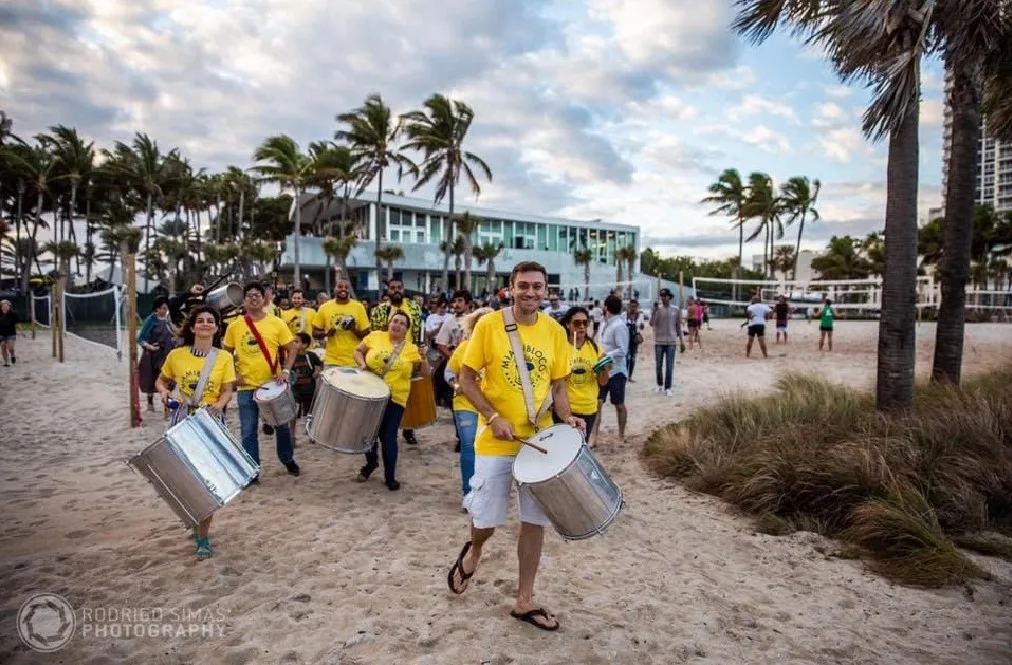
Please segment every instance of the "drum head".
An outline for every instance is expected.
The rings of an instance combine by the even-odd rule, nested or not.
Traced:
[[[239,284],[231,283],[225,287],[225,293],[227,298],[233,306],[238,307],[243,303],[243,295],[242,288]]]
[[[541,431],[528,440],[548,450],[548,454],[544,454],[526,445],[522,445],[513,465],[514,478],[519,482],[530,484],[548,480],[565,470],[579,454],[584,444],[583,438],[579,431],[569,425],[558,424]]]
[[[384,380],[372,373],[357,368],[337,367],[325,368],[322,374],[322,379],[329,384],[341,391],[367,399],[381,399],[389,397],[390,391]]]
[[[288,386],[272,381],[255,390],[254,398],[259,401],[269,401],[278,397],[288,390]]]

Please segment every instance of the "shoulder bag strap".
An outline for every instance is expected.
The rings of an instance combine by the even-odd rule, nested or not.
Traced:
[[[218,353],[218,348],[212,347],[206,356],[204,361],[199,379],[193,396],[190,401],[189,405],[195,407],[199,405],[211,372],[215,366]]]
[[[539,427],[538,423],[542,415],[548,411],[553,401],[553,397],[550,389],[545,401],[539,409],[535,411],[533,390],[521,340],[511,306],[503,309],[504,328],[509,338],[520,380],[529,422],[537,431]]]
[[[380,377],[383,378],[389,371],[396,360],[399,356],[404,346],[405,342],[400,342],[394,346],[392,351],[386,362]]]
[[[256,327],[250,315],[246,313],[244,320],[255,339],[263,356],[269,365],[272,375],[276,373],[277,367],[277,359],[272,359],[263,339]]]

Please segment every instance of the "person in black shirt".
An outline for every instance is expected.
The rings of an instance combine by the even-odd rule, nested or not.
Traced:
[[[776,323],[776,343],[780,343],[781,333],[783,336],[784,343],[787,344],[788,340],[787,326],[789,317],[791,313],[791,309],[785,296],[780,296],[777,303],[774,308]]]
[[[7,299],[0,301],[0,352],[2,352],[3,366],[8,367],[16,363],[15,346],[17,331],[16,327],[19,322],[19,318],[16,312],[13,311],[12,304]]]

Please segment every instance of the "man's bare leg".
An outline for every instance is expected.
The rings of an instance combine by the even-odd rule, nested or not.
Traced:
[[[516,614],[522,614],[538,608],[533,599],[534,585],[541,557],[544,533],[544,528],[538,525],[522,522],[517,547],[519,566],[519,577],[518,592],[514,608]],[[535,617],[535,621],[544,626],[553,626],[558,624],[554,616],[550,615],[548,620],[543,617]]]
[[[767,345],[766,345],[764,337],[758,337],[758,342],[764,358],[768,357]]]
[[[464,558],[462,563],[463,569],[463,574],[473,574],[477,567],[481,557],[483,544],[493,535],[495,528],[483,529],[478,529],[472,525],[471,530],[471,546]],[[466,589],[466,584],[461,578],[461,571],[457,570],[454,575],[453,580],[454,589],[459,589],[463,585]]]
[[[625,440],[625,433],[627,418],[627,409],[625,404],[615,407],[617,416],[620,442]]]
[[[752,347],[753,345],[754,337],[750,336],[748,339],[746,352],[746,356],[749,357],[751,352]]]
[[[833,332],[831,331],[827,331],[828,351],[832,352],[833,348]]]

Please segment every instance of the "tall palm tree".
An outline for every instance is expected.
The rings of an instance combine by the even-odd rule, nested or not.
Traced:
[[[301,214],[302,206],[301,196],[305,191],[306,186],[312,181],[314,164],[310,157],[302,153],[295,140],[284,134],[267,138],[255,151],[253,157],[259,164],[250,169],[260,175],[261,181],[277,183],[283,189],[292,189],[295,211],[295,226],[293,239],[294,271],[294,284],[301,284],[300,261]]]
[[[357,244],[357,238],[353,235],[345,235],[347,236],[336,238],[327,238],[323,243],[323,250],[329,258],[334,258],[336,265],[336,269],[339,276],[347,279],[349,277],[347,271],[347,259],[351,252]],[[353,291],[351,296],[354,297]]]
[[[495,260],[504,248],[503,243],[497,243],[485,242],[481,246],[474,249],[474,255],[480,267],[484,263],[486,266],[486,290],[490,293],[494,293],[497,291],[495,283],[496,271]]]
[[[709,186],[710,196],[704,198],[701,202],[717,205],[708,215],[721,215],[729,217],[733,220],[732,226],[737,228],[739,233],[739,246],[738,265],[742,264],[743,256],[744,234],[745,223],[748,218],[745,208],[749,195],[748,187],[743,182],[737,169],[732,168],[724,170],[717,180]],[[737,272],[735,278],[741,277]]]
[[[482,191],[472,166],[477,168],[487,181],[491,182],[493,177],[492,171],[488,164],[474,153],[464,150],[463,144],[475,115],[470,106],[461,101],[450,100],[438,92],[425,101],[422,109],[402,114],[401,119],[407,140],[403,150],[415,150],[422,153],[422,162],[417,165],[412,163],[410,167],[417,180],[412,191],[416,191],[438,176],[434,200],[437,204],[448,195],[448,219],[454,220],[455,190],[463,174],[476,199]],[[471,275],[468,262],[464,288],[471,289]]]
[[[747,218],[758,220],[755,231],[745,241],[750,242],[765,233],[763,257],[764,274],[768,274],[769,266],[773,253],[774,240],[784,237],[784,228],[781,216],[784,210],[783,205],[783,199],[777,194],[771,177],[767,173],[755,172],[749,175],[748,197],[744,209]]]
[[[797,240],[793,256],[793,264],[790,271],[792,280],[797,278],[797,262],[800,251],[800,246],[806,220],[810,217],[812,221],[818,221],[819,213],[815,207],[821,188],[821,182],[817,179],[810,181],[808,177],[795,176],[781,186],[781,196],[785,213],[789,215],[787,225],[798,222],[798,231]]]
[[[449,276],[449,266],[451,258],[454,256],[454,243],[448,239],[440,243],[440,250],[443,256],[443,263],[442,282],[441,287],[444,292],[449,289],[449,284],[448,280]]]
[[[52,198],[51,186],[56,175],[57,161],[42,145],[20,146],[15,149],[8,149],[6,153],[18,174],[19,182],[23,182],[32,188],[37,197],[30,235],[31,243],[25,246],[33,248],[34,256],[25,257],[24,264],[26,268],[23,277],[22,290],[27,291],[29,286],[30,266],[33,259],[38,267],[38,243],[37,236],[39,229],[48,228],[48,224],[43,218],[45,199],[47,195]],[[22,217],[21,205],[19,193],[19,203],[18,220]]]
[[[961,375],[964,335],[966,300],[965,290],[970,273],[973,212],[976,195],[978,145],[983,103],[983,85],[986,68],[996,59],[1000,64],[1003,35],[1012,35],[1012,3],[1005,0],[973,0],[943,3],[936,13],[935,25],[945,35],[946,43],[943,49],[948,81],[947,92],[952,122],[945,196],[945,232],[942,259],[939,268],[941,295],[938,311],[932,380],[958,383]],[[1006,73],[1012,76],[1012,68]]]
[[[370,94],[362,106],[350,112],[338,114],[335,119],[348,127],[335,131],[335,139],[347,142],[353,156],[361,167],[358,194],[362,193],[373,181],[377,180],[376,228],[374,242],[375,270],[379,282],[382,272],[382,260],[378,254],[382,247],[382,239],[385,233],[385,212],[382,205],[384,171],[388,166],[397,165],[401,174],[405,163],[397,148],[397,142],[401,129],[400,122],[395,122],[390,108],[384,103],[380,94]]]
[[[616,281],[622,281],[622,276],[620,267],[623,263],[627,266],[628,282],[626,289],[627,297],[632,297],[632,274],[634,265],[637,255],[634,247],[630,245],[616,250],[615,254],[617,269],[617,277]]]
[[[590,297],[589,289],[590,277],[590,267],[594,259],[594,254],[592,250],[588,249],[574,250],[573,256],[576,266],[583,266],[584,270],[585,294],[584,296],[587,301]]]
[[[917,207],[919,140],[920,65],[923,55],[937,35],[931,30],[933,13],[940,0],[893,0],[889,2],[868,2],[789,0],[770,2],[766,0],[738,0],[739,12],[732,27],[755,42],[764,42],[782,22],[825,48],[843,81],[859,80],[873,88],[873,101],[864,114],[864,134],[877,140],[889,136],[887,183],[885,270],[880,321],[877,387],[877,404],[880,409],[910,409],[913,404],[916,351]]]
[[[76,242],[76,234],[74,222],[77,212],[77,197],[81,181],[90,177],[96,154],[93,142],[85,142],[78,134],[76,129],[60,125],[50,127],[50,133],[40,135],[40,142],[50,150],[57,161],[57,174],[52,180],[57,181],[67,180],[70,184],[70,194],[68,215],[69,233],[66,237]],[[57,240],[63,239],[64,235],[60,233],[58,225]]]
[[[173,149],[163,156],[156,141],[152,140],[147,134],[138,132],[131,144],[116,142],[112,151],[103,150],[105,161],[104,168],[116,178],[122,181],[130,188],[146,199],[146,220],[144,230],[144,255],[150,251],[151,236],[154,231],[154,206],[163,196],[163,188],[169,185],[168,171],[166,165],[167,157],[177,155],[179,150]]]
[[[469,212],[465,212],[464,214],[453,219],[453,224],[460,239],[462,239],[463,245],[464,279],[463,288],[471,291],[472,275],[473,237],[479,227],[480,221],[478,218],[472,217]]]
[[[457,235],[452,244],[452,253],[454,257],[455,273],[455,289],[460,289],[463,283],[462,268],[462,259],[465,249],[465,242],[464,237]]]

